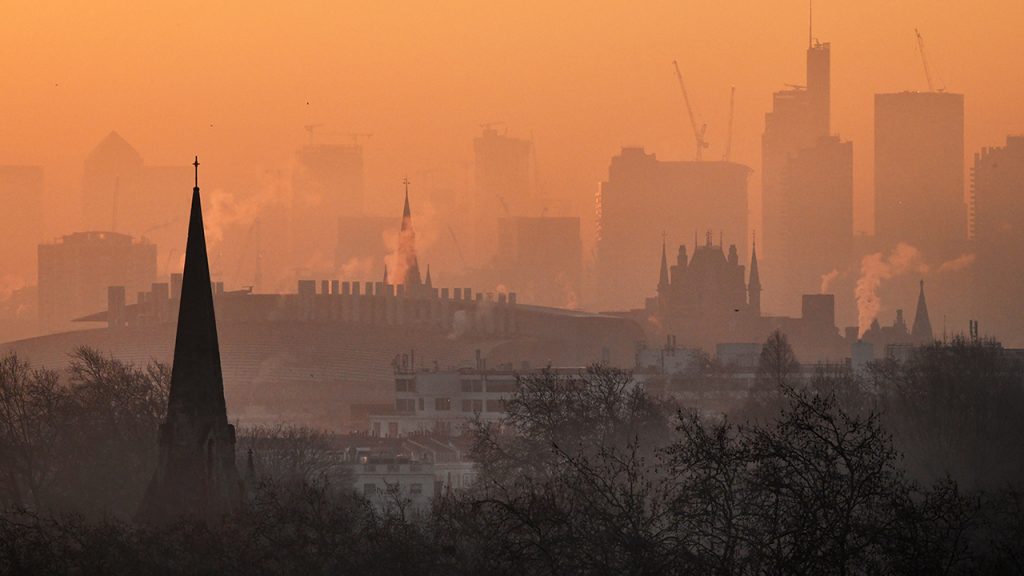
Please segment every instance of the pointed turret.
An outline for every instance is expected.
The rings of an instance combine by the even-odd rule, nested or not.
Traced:
[[[924,282],[921,280],[916,312],[911,332],[911,336],[915,343],[922,344],[930,343],[934,340],[934,336],[928,312],[924,289]]]
[[[384,266],[383,282],[384,286],[389,284],[388,269],[386,262]]]
[[[166,420],[160,427],[158,465],[139,512],[139,520],[161,523],[185,516],[209,520],[219,519],[238,508],[242,501],[242,490],[235,462],[235,429],[228,423],[210,276],[198,182],[198,161],[196,157],[196,183],[193,190]]]
[[[424,281],[424,285],[428,288],[432,288],[432,283],[430,266],[428,263],[427,268],[426,275]]]
[[[760,296],[762,289],[759,277],[759,270],[756,252],[756,239],[753,240],[748,285],[748,303],[755,315],[760,316],[761,312],[760,301]]]

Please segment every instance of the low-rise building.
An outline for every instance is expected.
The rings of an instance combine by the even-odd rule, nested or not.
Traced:
[[[579,379],[582,368],[547,368],[542,371],[525,366],[518,370],[508,363],[496,369],[486,369],[485,361],[478,359],[478,367],[446,370],[418,370],[396,367],[395,380],[395,406],[393,410],[369,416],[371,436],[393,438],[430,434],[446,436],[460,436],[474,420],[485,423],[499,423],[505,415],[505,401],[517,391],[521,376],[538,376],[544,371],[568,382]]]

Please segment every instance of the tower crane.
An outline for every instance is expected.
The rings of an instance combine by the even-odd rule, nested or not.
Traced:
[[[692,108],[681,72],[677,62],[674,59],[673,64],[675,69],[675,73],[683,96],[692,130],[694,134],[696,145],[696,161],[702,160],[702,151],[709,146],[705,139],[706,127],[705,123],[698,127]]]
[[[727,137],[723,160],[727,162],[731,160],[731,151],[733,132],[734,106],[735,90],[735,86],[732,85],[730,95],[730,102]]]
[[[919,30],[915,28],[915,33],[919,51],[929,91],[932,92],[937,91],[934,87],[931,71],[926,56],[923,38]],[[939,88],[938,91],[943,91],[943,88]]]

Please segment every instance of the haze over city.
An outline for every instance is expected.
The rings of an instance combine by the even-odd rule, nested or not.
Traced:
[[[7,7],[0,29],[5,102],[0,119],[0,543],[0,573],[727,574],[1013,574],[1024,554],[1024,274],[1024,49],[1024,2],[763,0],[525,4],[444,0],[432,3],[25,4]]]
[[[571,200],[578,211],[588,216],[596,182],[606,173],[608,159],[621,145],[639,144],[667,159],[691,158],[694,147],[672,73],[672,59],[682,64],[698,114],[708,123],[712,157],[722,154],[731,86],[737,86],[733,158],[759,170],[761,133],[773,90],[803,82],[803,52],[807,42],[807,3],[794,0],[775,2],[600,4],[581,9],[563,2],[525,8],[515,3],[442,2],[355,6],[330,2],[249,9],[240,4],[179,3],[130,9],[106,2],[52,9],[30,3],[12,6],[2,25],[6,73],[0,81],[8,99],[2,114],[6,134],[0,153],[8,164],[39,164],[47,167],[47,237],[62,234],[78,220],[75,205],[62,199],[77,197],[83,156],[110,130],[118,130],[154,164],[184,163],[196,152],[207,158],[207,187],[246,195],[264,170],[286,168],[295,148],[307,140],[302,125],[318,123],[344,140],[350,132],[373,133],[366,155],[367,186],[374,212],[389,210],[401,199],[400,178],[430,170],[439,184],[465,185],[458,164],[472,161],[471,141],[482,123],[504,121],[512,134],[536,140],[542,183],[550,193]],[[966,94],[965,162],[981,147],[1001,144],[1006,134],[1024,131],[1019,105],[1024,89],[1016,74],[1024,59],[1014,40],[1024,7],[1013,0],[969,3],[952,0],[891,2],[869,1],[850,4],[818,3],[814,35],[833,44],[833,112],[835,131],[856,143],[857,230],[871,231],[872,94],[926,89],[913,29],[925,34],[930,61],[948,90]]]

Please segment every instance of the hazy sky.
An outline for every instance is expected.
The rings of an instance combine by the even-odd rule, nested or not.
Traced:
[[[759,170],[761,131],[772,93],[787,83],[802,84],[807,31],[807,2],[800,0],[744,0],[649,2],[492,2],[437,0],[430,2],[169,2],[37,2],[6,5],[0,24],[0,53],[3,57],[0,163],[43,164],[57,217],[47,225],[47,234],[65,233],[77,201],[81,162],[88,151],[111,129],[117,129],[151,164],[188,163],[196,152],[202,157],[204,185],[238,189],[255,180],[262,169],[284,168],[292,151],[306,139],[303,124],[324,123],[334,140],[349,132],[373,132],[367,144],[368,191],[374,208],[399,206],[401,176],[457,170],[472,158],[472,139],[483,122],[506,121],[511,134],[535,138],[541,179],[548,194],[571,198],[589,221],[597,182],[606,176],[609,159],[623,144],[642,144],[666,160],[693,156],[693,143],[670,62],[678,58],[699,115],[708,123],[709,157],[721,156],[727,119],[729,86],[737,85],[733,158]],[[951,90],[966,93],[967,153],[1003,142],[1007,133],[1024,133],[1024,49],[1021,45],[1024,11],[1022,0],[867,0],[841,2],[820,0],[815,4],[815,37],[833,44],[833,130],[854,141],[859,228],[864,228],[871,186],[872,94],[926,87],[913,30],[923,33],[933,73]],[[752,192],[758,192],[759,172],[752,175]]]

